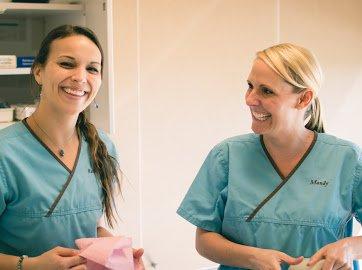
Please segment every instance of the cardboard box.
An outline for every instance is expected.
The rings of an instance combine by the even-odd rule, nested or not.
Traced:
[[[16,68],[16,56],[14,55],[0,55],[0,68],[6,69],[11,68]]]
[[[14,118],[14,108],[0,108],[0,122],[12,122]]]

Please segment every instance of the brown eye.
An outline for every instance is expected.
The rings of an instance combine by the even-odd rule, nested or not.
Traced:
[[[93,67],[88,67],[87,69],[90,73],[94,74],[98,74],[99,72],[99,70],[97,68]]]
[[[74,67],[73,63],[69,62],[67,62],[63,61],[65,62],[61,62],[58,64],[62,67],[67,68],[73,68]]]

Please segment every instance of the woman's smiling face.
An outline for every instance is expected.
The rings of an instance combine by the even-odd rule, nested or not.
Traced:
[[[300,124],[299,120],[303,112],[297,108],[298,100],[300,95],[293,92],[294,89],[292,85],[283,80],[279,75],[260,59],[256,59],[253,64],[252,69],[247,80],[248,84],[248,89],[245,95],[246,104],[250,109],[252,117],[252,130],[258,134],[277,136],[282,130],[297,128]]]
[[[82,35],[74,35],[54,40],[51,45],[47,61],[44,66],[35,67],[34,73],[36,81],[42,86],[41,94],[44,101],[53,108],[62,113],[71,114],[78,114],[82,111],[92,102],[100,87],[101,83],[101,62],[102,58],[101,53],[96,44],[86,37]]]

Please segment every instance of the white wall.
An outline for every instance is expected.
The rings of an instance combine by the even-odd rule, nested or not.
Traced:
[[[132,236],[136,246],[140,246],[142,234],[140,204],[141,190],[139,182],[142,171],[140,167],[140,139],[139,106],[138,79],[138,67],[137,48],[138,44],[137,35],[137,2],[133,0],[123,0],[121,1],[113,1],[114,35],[114,58],[115,69],[114,73],[115,85],[115,111],[116,133],[113,139],[117,143],[121,161],[121,166],[125,176],[123,180],[124,185],[123,196],[119,198],[119,211],[121,219],[118,227],[116,231],[119,234]]]
[[[325,120],[328,132],[353,141],[362,145],[362,130],[358,122],[357,114],[359,111],[360,103],[359,101],[362,97],[362,19],[360,15],[362,8],[362,1],[358,0],[349,0],[345,1],[331,0],[306,1],[290,0],[281,0],[281,31],[281,42],[288,41],[294,42],[310,48],[317,56],[320,61],[324,71],[325,78],[325,82],[320,95],[325,113]]]
[[[335,0],[255,0],[113,0],[114,12],[116,119],[116,133],[114,137],[120,149],[122,165],[128,178],[124,190],[124,200],[119,202],[122,221],[116,232],[133,236],[136,245],[142,245],[148,254],[158,265],[157,269],[168,270],[198,269],[214,265],[196,254],[194,247],[194,227],[176,216],[175,211],[210,148],[220,140],[241,133],[250,132],[250,118],[243,101],[246,77],[256,51],[279,41],[296,42],[311,49],[321,61],[326,77],[325,85],[320,95],[325,108],[328,131],[362,144],[362,132],[358,125],[356,114],[361,94],[358,90],[362,82],[361,61],[362,35],[361,31],[362,19],[358,16],[362,3],[358,0],[339,1]]]

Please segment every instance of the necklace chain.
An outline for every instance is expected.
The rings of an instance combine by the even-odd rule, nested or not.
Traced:
[[[64,146],[65,146],[69,143],[72,138],[74,134],[75,130],[73,132],[69,138],[68,138],[63,146],[64,147],[61,147],[52,140],[52,139],[43,128],[41,128],[36,119],[34,115],[32,115],[34,122],[39,129],[44,133],[51,143],[59,149],[59,151],[58,153],[60,157],[64,157],[65,155]]]

